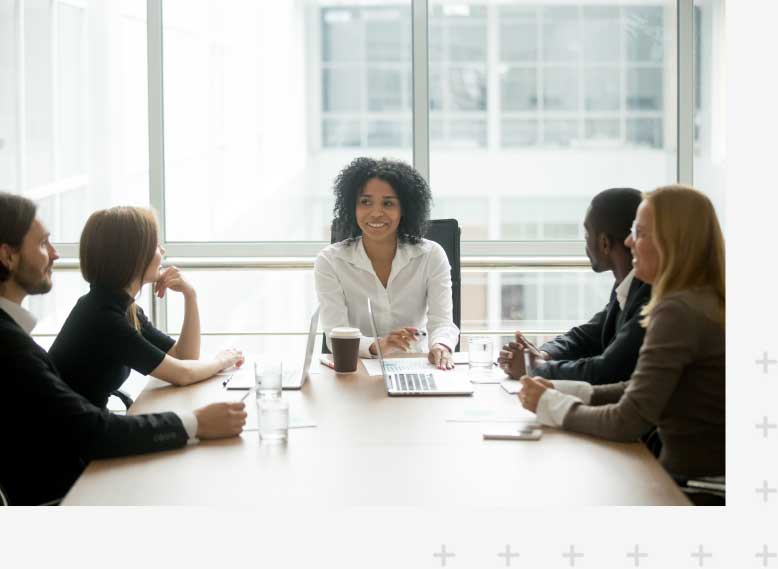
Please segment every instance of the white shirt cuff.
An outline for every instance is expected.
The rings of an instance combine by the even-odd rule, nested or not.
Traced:
[[[431,338],[429,342],[429,348],[436,344],[440,344],[448,348],[453,353],[457,344],[456,340],[452,340],[452,336],[441,335],[434,338]]]
[[[572,395],[579,398],[586,405],[590,404],[594,389],[592,385],[586,382],[567,380],[552,380],[554,387],[559,391],[564,394]]]
[[[582,403],[582,400],[576,396],[563,393],[555,389],[547,389],[541,396],[538,402],[536,413],[537,418],[540,423],[547,426],[556,427],[562,427],[565,418],[571,407],[577,403]]]
[[[187,445],[195,444],[199,442],[199,440],[196,435],[198,428],[198,422],[196,416],[191,412],[176,413],[177,414],[183,425],[188,436]]]

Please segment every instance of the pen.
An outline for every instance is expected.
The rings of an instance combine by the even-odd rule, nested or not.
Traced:
[[[253,392],[256,391],[256,387],[252,387],[246,392],[240,400],[239,402],[244,402],[247,397]]]
[[[224,388],[225,387],[226,387],[229,381],[232,377],[232,374],[230,374],[225,377],[222,382]]]

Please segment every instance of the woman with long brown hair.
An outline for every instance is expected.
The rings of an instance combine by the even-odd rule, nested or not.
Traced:
[[[90,291],[78,300],[48,353],[65,381],[97,406],[104,407],[111,392],[121,386],[132,369],[176,385],[186,385],[203,380],[226,368],[243,364],[243,353],[233,349],[223,350],[212,359],[200,360],[200,324],[196,292],[176,267],[160,268],[164,251],[159,244],[157,220],[152,210],[138,207],[115,207],[93,213],[83,229],[80,242],[80,266],[83,277],[90,285]],[[149,321],[135,300],[144,284],[153,284],[155,293],[161,298],[169,290],[183,294],[185,311],[181,333],[177,341],[156,329]]]
[[[613,440],[634,441],[654,425],[663,443],[659,461],[678,480],[701,476],[719,476],[725,474],[725,257],[723,236],[712,203],[705,195],[690,187],[675,185],[660,188],[645,195],[626,245],[631,248],[636,277],[653,285],[651,299],[642,312],[646,334],[635,370],[629,381],[610,385],[594,386],[580,382],[548,381],[538,378],[522,377],[523,387],[519,397],[524,407],[536,413],[541,423]]]

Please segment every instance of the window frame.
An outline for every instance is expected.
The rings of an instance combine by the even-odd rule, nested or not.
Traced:
[[[168,241],[166,237],[164,151],[163,51],[163,0],[147,0],[148,114],[149,144],[149,203],[159,214],[161,240],[170,261],[186,266],[238,267],[281,266],[312,267],[314,257],[328,243],[318,241],[182,242]],[[676,182],[686,184],[693,184],[694,140],[694,0],[675,0],[676,73],[677,97],[676,130]],[[580,267],[590,265],[583,253],[583,240],[570,241],[462,241],[462,268],[532,267]],[[411,0],[412,120],[412,149],[414,166],[426,180],[430,180],[429,41],[430,0]],[[78,245],[73,243],[55,243],[63,259],[57,263],[64,268],[77,264]],[[152,315],[160,329],[167,330],[165,299],[156,299],[152,307]],[[490,85],[489,98],[500,95],[495,85]],[[73,5],[75,0],[53,0]],[[500,129],[490,129],[489,133],[498,133]]]

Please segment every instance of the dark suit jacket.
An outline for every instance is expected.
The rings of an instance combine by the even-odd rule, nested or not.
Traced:
[[[0,482],[12,505],[34,505],[62,499],[90,460],[165,450],[185,446],[187,434],[178,416],[173,413],[127,416],[116,415],[95,406],[72,390],[59,376],[45,351],[0,308]]]
[[[616,286],[612,290],[609,302],[602,311],[594,315],[590,321],[569,331],[540,347],[541,351],[546,351],[554,360],[540,365],[533,373],[551,379],[564,379],[584,381],[593,384],[609,384],[629,379],[635,367],[646,330],[640,324],[642,307],[650,300],[651,286],[634,277],[630,287],[624,310],[620,309],[616,295]]]

